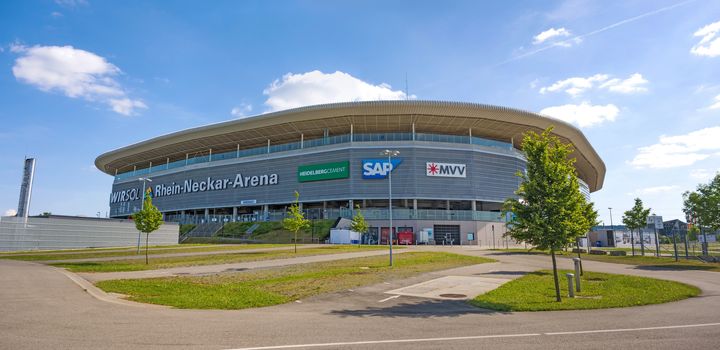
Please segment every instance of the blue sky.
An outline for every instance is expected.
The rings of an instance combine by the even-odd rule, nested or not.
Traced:
[[[707,180],[720,169],[720,2],[711,0],[679,1],[404,1],[241,1],[139,1],[51,0],[0,2],[0,214],[17,207],[22,162],[26,155],[38,158],[31,214],[43,212],[89,215],[107,211],[112,178],[94,169],[93,161],[101,152],[185,128],[307,104],[348,100],[405,98],[406,74],[411,98],[462,101],[508,106],[543,113],[572,122],[581,128],[608,166],[604,188],[592,195],[603,222],[609,223],[608,207],[613,207],[615,225],[637,196],[666,219],[682,217],[681,193]]]

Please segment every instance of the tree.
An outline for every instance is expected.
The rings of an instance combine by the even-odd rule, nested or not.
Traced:
[[[307,229],[310,225],[310,221],[305,218],[303,213],[299,207],[299,192],[295,191],[295,201],[289,208],[288,212],[288,216],[283,221],[283,228],[294,233],[295,253],[297,253],[297,233],[302,229]]]
[[[698,185],[696,191],[688,191],[683,194],[683,210],[687,217],[698,227],[703,237],[703,254],[707,256],[707,247],[706,230],[717,231],[720,227],[720,172],[708,183]]]
[[[351,230],[360,233],[361,235],[367,233],[368,229],[369,229],[369,225],[366,221],[360,209],[360,205],[356,205],[355,216],[354,214],[352,222],[350,226]]]
[[[516,174],[523,180],[515,194],[519,197],[507,199],[504,204],[503,211],[512,213],[506,235],[516,240],[529,243],[539,249],[550,250],[553,266],[553,274],[557,302],[561,300],[555,252],[589,231],[597,222],[597,213],[579,190],[579,184],[574,167],[575,159],[569,156],[573,151],[572,146],[562,143],[559,138],[551,134],[552,126],[539,135],[531,131],[524,134],[522,149],[527,160],[527,171]]]
[[[149,234],[159,228],[162,224],[162,214],[152,203],[151,192],[149,188],[147,192],[146,192],[142,209],[134,214],[133,217],[137,229],[141,232],[146,234],[146,264],[148,264],[148,248]]]
[[[639,198],[635,198],[635,203],[632,209],[624,212],[622,219],[623,223],[630,231],[631,235],[632,255],[635,256],[635,246],[633,230],[637,230],[640,235],[643,228],[647,226],[647,219],[651,210],[651,208],[644,209],[642,200]],[[644,248],[643,237],[640,236],[641,244],[643,247],[643,256],[644,254]]]

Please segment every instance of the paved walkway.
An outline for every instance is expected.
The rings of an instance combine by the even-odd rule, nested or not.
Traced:
[[[646,349],[713,349],[720,343],[720,273],[691,270],[651,270],[645,267],[585,261],[585,269],[593,271],[629,274],[668,279],[697,285],[704,291],[700,297],[667,304],[615,309],[556,312],[504,313],[474,308],[461,301],[431,299],[402,296],[387,300],[389,291],[446,275],[512,277],[527,269],[548,269],[551,263],[549,257],[506,254],[484,251],[456,249],[459,253],[497,258],[497,263],[461,268],[310,298],[301,302],[256,309],[228,311],[218,310],[185,310],[130,306],[105,302],[91,296],[55,268],[23,261],[0,260],[0,349],[155,349],[159,348],[212,349],[289,346],[306,349],[463,349],[482,348],[505,349],[530,348],[567,349],[623,348]],[[572,261],[559,258],[560,268],[569,268]]]
[[[200,275],[241,271],[251,269],[277,267],[299,264],[323,262],[337,260],[365,257],[386,255],[389,253],[384,250],[365,250],[357,252],[334,254],[310,255],[293,258],[273,259],[245,262],[214,265],[208,265],[190,266],[162,269],[155,270],[99,273],[79,273],[78,275],[92,282],[117,279],[134,279],[164,277],[177,276]],[[410,249],[393,250],[395,254],[411,251]]]
[[[253,248],[221,250],[205,252],[191,252],[177,253],[155,254],[150,255],[151,258],[165,258],[180,257],[229,254],[244,254],[270,251],[287,250],[292,250],[294,246],[285,246],[283,247]],[[90,262],[113,261],[136,260],[144,260],[146,256],[142,253],[137,255],[88,258],[73,259],[49,260],[37,261],[45,264],[64,263]],[[327,247],[328,245],[309,244],[298,245],[298,249],[302,249],[322,247]]]

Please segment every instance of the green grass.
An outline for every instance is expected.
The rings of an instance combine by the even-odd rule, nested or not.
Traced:
[[[634,256],[623,256],[595,255],[591,254],[581,253],[581,259],[586,260],[644,266],[651,268],[655,268],[681,270],[699,270],[715,272],[720,272],[720,263],[708,263],[693,259],[684,259],[681,256],[677,262],[671,257],[657,257],[649,255],[643,256],[638,255]],[[549,255],[548,251],[535,250],[515,249],[503,250],[494,250],[500,253],[504,252],[516,254]],[[573,253],[569,252],[557,252],[556,254],[561,257],[568,257],[570,258],[577,257],[577,253]]]
[[[114,280],[100,282],[96,285],[105,291],[124,294],[134,301],[172,306],[178,308],[209,309],[238,309],[276,305],[325,293],[335,292],[395,279],[405,278],[431,271],[441,270],[461,266],[492,262],[491,259],[439,252],[411,252],[396,255],[393,268],[387,267],[387,256],[340,260],[320,263],[303,264],[280,268],[256,270],[246,272],[199,277],[181,277],[152,279]]]
[[[226,238],[238,238],[246,236],[245,232],[253,225],[258,224],[258,226],[248,238],[254,240],[265,242],[292,242],[294,235],[293,233],[284,229],[281,222],[248,222],[228,223],[223,228],[216,236]],[[311,224],[310,228],[302,230],[298,233],[298,241],[303,242],[308,242],[312,240],[321,242],[329,237],[330,230],[335,220],[314,220]]]
[[[75,253],[92,252],[100,252],[110,250],[127,250],[136,249],[136,246],[119,246],[117,247],[79,248],[44,250],[29,250],[6,252],[0,252],[0,258],[7,256],[33,254],[42,254],[65,253],[71,254]],[[204,246],[208,244],[184,244],[180,245],[152,245],[148,247],[152,249],[156,248],[160,249],[167,248],[189,246],[187,247],[198,246]]]
[[[695,296],[701,292],[698,288],[677,282],[641,277],[591,272],[585,271],[581,282],[582,292],[576,294],[576,298],[568,298],[567,282],[565,274],[570,271],[558,271],[560,281],[562,302],[555,302],[555,292],[552,271],[538,271],[509,282],[494,290],[473,299],[470,303],[478,307],[502,311],[541,311],[613,308],[665,303]]]
[[[114,257],[137,256],[140,258],[144,257],[144,247],[141,247],[139,255],[135,252],[137,248],[133,247],[124,251],[107,252],[101,249],[95,250],[69,251],[57,251],[53,253],[45,252],[27,255],[0,255],[0,259],[7,259],[31,261],[64,260]],[[252,249],[284,247],[291,246],[288,244],[242,244],[244,245],[222,246],[215,245],[204,247],[191,247],[175,246],[171,249],[153,248],[148,251],[148,255],[164,254],[198,252],[237,251]]]
[[[90,262],[60,263],[50,265],[62,267],[74,272],[112,272],[133,271],[150,270],[186,266],[211,265],[254,261],[291,258],[302,256],[332,254],[356,252],[367,250],[373,250],[388,249],[384,246],[360,246],[335,245],[323,247],[298,249],[296,254],[293,249],[258,252],[244,252],[240,250],[234,253],[225,254],[156,258],[150,258],[149,264],[145,264],[144,260],[121,260]]]

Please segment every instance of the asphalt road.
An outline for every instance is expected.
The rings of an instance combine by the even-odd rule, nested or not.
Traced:
[[[222,349],[261,348],[274,349],[290,348],[309,349],[472,349],[486,347],[501,349],[531,348],[582,349],[629,347],[636,349],[711,349],[720,348],[720,273],[699,271],[660,271],[631,266],[585,261],[585,268],[594,271],[631,274],[675,280],[696,285],[703,290],[702,296],[668,304],[617,309],[526,313],[500,313],[477,309],[457,301],[443,301],[402,296],[381,302],[389,296],[383,292],[418,280],[434,278],[430,275],[312,298],[301,302],[258,309],[231,311],[205,310],[182,310],[115,304],[95,299],[55,268],[28,262],[1,260],[0,268],[0,349],[150,349],[165,348]],[[457,250],[467,254],[490,255],[502,262],[484,266],[485,271],[509,274],[529,268],[548,268],[551,262],[545,256],[501,255],[487,251]],[[560,266],[570,267],[570,261],[563,259]]]

